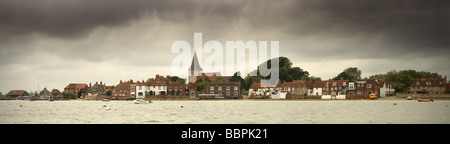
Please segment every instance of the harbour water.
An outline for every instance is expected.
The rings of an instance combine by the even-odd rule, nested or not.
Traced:
[[[98,101],[56,101],[52,102],[44,101],[25,101],[14,100],[10,101],[0,101],[0,123],[3,124],[173,124],[285,124],[395,124],[450,124],[450,111],[448,107],[450,100],[436,100],[433,102],[418,102],[414,100],[409,101],[405,100],[396,101],[392,100],[374,100],[370,101],[350,100],[309,100],[305,101],[287,100],[241,100],[233,101],[229,100],[207,101],[155,101],[150,104],[135,104],[131,101],[112,101],[108,102]],[[395,101],[398,105],[392,105]]]

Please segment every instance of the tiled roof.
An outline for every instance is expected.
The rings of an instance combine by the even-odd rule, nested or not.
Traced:
[[[78,92],[78,90],[88,88],[88,85],[83,83],[71,83],[64,88],[66,89],[76,89]]]
[[[54,94],[61,94],[61,93],[58,89],[54,89],[49,93]]]
[[[411,87],[418,87],[416,86],[425,87],[446,87],[446,83],[445,78],[417,78],[411,85]]]
[[[238,86],[241,85],[237,82],[212,82],[207,86]]]
[[[27,92],[24,90],[11,90],[10,93],[9,91],[7,95],[10,96],[15,96],[22,95]]]

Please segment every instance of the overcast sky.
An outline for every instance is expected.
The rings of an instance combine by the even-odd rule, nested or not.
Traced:
[[[263,41],[279,41],[280,56],[288,57],[294,65],[308,71],[311,75],[327,79],[334,77],[348,67],[358,67],[362,72],[363,77],[386,72],[394,69],[399,70],[409,69],[434,72],[450,77],[450,1],[446,0],[338,0],[283,0],[279,1],[267,0],[244,1],[224,0],[163,0],[157,1],[135,0],[69,0],[65,1],[55,0],[0,0],[0,91],[4,94],[13,89],[23,89],[29,91],[36,91],[38,87],[63,90],[66,85],[73,82],[85,83],[102,81],[109,85],[117,85],[120,80],[145,80],[156,75],[171,75],[171,61],[178,55],[170,52],[171,44],[178,40],[185,40],[193,46],[193,32],[202,32],[204,43],[209,40],[217,40],[225,46],[225,41],[248,40]]]

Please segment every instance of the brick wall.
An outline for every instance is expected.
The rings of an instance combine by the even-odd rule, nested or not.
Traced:
[[[349,99],[368,99],[370,95],[346,95],[346,97],[344,98]]]
[[[167,96],[161,95],[157,95],[155,96],[145,96],[145,99],[148,100],[185,100],[190,99],[190,96]]]

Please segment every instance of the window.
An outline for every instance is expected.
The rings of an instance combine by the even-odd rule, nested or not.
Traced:
[[[333,86],[336,86],[338,84],[335,82],[333,82]]]
[[[219,85],[218,90],[222,90],[222,86],[220,86]]]
[[[139,86],[139,90],[142,90],[142,86]]]
[[[439,84],[442,84],[442,81],[439,81]]]
[[[238,96],[238,92],[234,92],[234,96]]]
[[[226,90],[230,90],[230,86],[228,86],[227,85]]]
[[[135,85],[131,85],[131,88],[135,88]]]
[[[426,81],[426,85],[431,85],[431,81]]]
[[[238,90],[238,86],[236,86],[235,85],[234,90]]]
[[[344,81],[343,85],[346,86],[346,83]]]
[[[227,96],[230,96],[230,92],[228,90],[226,93]]]
[[[212,86],[211,85],[210,90],[214,90],[214,87]]]
[[[350,90],[354,90],[355,89],[354,84],[355,83],[349,83],[349,88]]]
[[[143,92],[139,92],[138,95],[139,96],[143,96]]]
[[[367,88],[372,88],[372,85],[371,84],[367,84]]]
[[[419,80],[418,82],[417,80],[416,84],[420,84]]]

